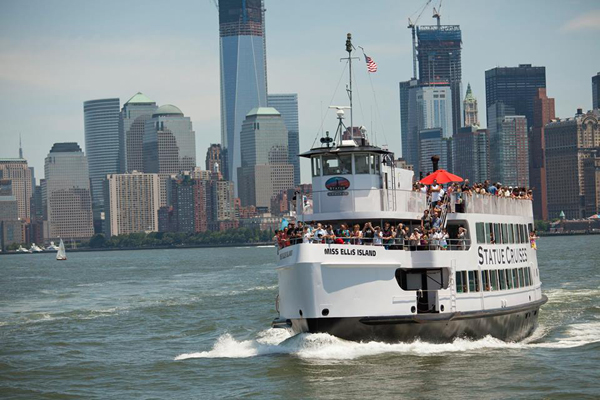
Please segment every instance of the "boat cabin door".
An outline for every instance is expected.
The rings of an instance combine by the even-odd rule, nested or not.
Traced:
[[[448,287],[448,274],[447,268],[430,269],[406,268],[400,268],[396,270],[396,279],[400,287],[406,291],[415,291],[416,299],[416,313],[440,313],[439,304],[438,291]]]

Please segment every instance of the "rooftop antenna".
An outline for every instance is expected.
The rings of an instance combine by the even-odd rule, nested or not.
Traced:
[[[21,138],[21,132],[19,135],[19,158],[22,159],[23,159],[23,154]]]
[[[347,33],[346,50],[348,53],[348,57],[339,60],[347,60],[349,65],[349,86],[347,86],[347,92],[349,97],[350,107],[349,106],[350,112],[350,131],[353,135],[353,107],[352,109],[353,104],[352,99],[352,59],[361,60],[357,57],[352,57],[351,53],[354,48],[351,41],[352,37],[351,33]],[[340,142],[341,140],[341,133],[340,135]],[[339,111],[338,113],[338,119],[339,117]],[[343,117],[343,110],[342,115]],[[340,108],[337,109],[340,110]],[[340,121],[341,124],[341,118]]]
[[[337,110],[336,114],[339,121],[335,136],[334,137],[333,142],[339,135],[339,143],[341,146],[342,140],[342,135],[345,127],[347,130],[347,128],[343,122],[345,115],[344,109],[350,109],[351,112],[353,108],[346,106],[331,106],[328,108],[333,109],[337,109]],[[322,138],[322,143],[326,143],[323,140]],[[328,143],[326,147],[329,147]]]

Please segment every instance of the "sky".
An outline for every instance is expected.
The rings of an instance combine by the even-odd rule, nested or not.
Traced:
[[[212,0],[129,1],[0,0],[0,157],[18,157],[19,135],[22,136],[24,156],[35,169],[37,179],[43,177],[44,159],[54,143],[76,141],[84,150],[83,101],[118,96],[122,105],[139,90],[159,104],[174,104],[191,118],[196,135],[197,164],[203,166],[208,145],[220,142],[220,109],[218,11]],[[354,67],[354,124],[367,126],[371,140],[401,155],[398,83],[412,76],[411,34],[406,20],[425,4],[425,0],[327,0],[265,0],[268,89],[270,93],[299,93],[300,151],[307,151],[324,130],[336,131],[335,113],[327,109],[329,105],[347,105],[344,70],[346,32],[352,32],[355,46],[362,46],[378,65],[378,72],[368,75],[363,57]],[[463,39],[462,62],[464,91],[469,82],[479,103],[479,118],[485,126],[485,70],[498,66],[529,64],[546,67],[548,96],[556,98],[556,116],[563,118],[573,116],[577,108],[591,109],[591,77],[600,71],[600,0],[565,1],[553,0],[444,0],[441,8],[442,24],[461,25]],[[434,24],[430,4],[417,23]],[[302,182],[310,182],[309,164],[302,159]]]

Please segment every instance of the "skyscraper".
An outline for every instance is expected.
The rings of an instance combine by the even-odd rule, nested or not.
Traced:
[[[533,125],[529,135],[530,163],[529,173],[530,177],[530,185],[533,191],[533,206],[534,218],[540,220],[548,220],[547,195],[547,187],[545,153],[545,125],[551,122],[555,117],[555,106],[554,99],[547,97],[545,88],[539,88],[538,93],[534,101]]]
[[[11,185],[12,195],[14,195],[18,205],[18,219],[27,220],[30,216],[30,205],[31,197],[33,193],[31,173],[26,160],[21,158],[4,158],[0,160],[0,179],[11,180]]]
[[[599,72],[594,76],[592,78],[592,99],[593,109],[599,109],[600,107],[600,72]]]
[[[148,119],[150,119],[157,108],[156,103],[140,92],[138,92],[124,104],[120,114],[120,157],[121,163],[120,168],[120,172],[124,172],[143,171],[143,143],[145,124]]]
[[[106,231],[108,236],[148,231],[158,231],[158,211],[160,199],[159,188],[159,178],[157,174],[135,172],[128,174],[113,174],[108,176],[104,186],[106,217],[107,227]]]
[[[464,118],[464,127],[479,126],[478,114],[478,110],[477,99],[473,95],[470,84],[470,82],[467,87],[467,90],[465,98],[463,102]]]
[[[83,103],[84,113],[85,148],[88,162],[91,185],[92,205],[94,215],[95,227],[100,228],[101,213],[103,210],[103,182],[107,174],[113,174],[119,172],[120,168],[119,115],[120,102],[119,98],[90,100]]]
[[[55,239],[59,237],[66,239],[85,239],[94,235],[90,186],[90,181],[88,169],[88,160],[77,143],[55,143],[45,160],[45,170],[48,223],[48,239]]]
[[[206,162],[206,171],[213,173],[217,173],[222,175],[223,161],[221,150],[221,144],[211,144],[207,150],[206,159],[205,164]]]
[[[146,120],[143,141],[143,155],[144,159],[143,170],[148,173],[171,174],[177,174],[183,171],[192,171],[196,165],[195,133],[192,128],[192,123],[189,117],[185,117],[183,113],[178,107],[167,104],[156,109],[151,118]]]
[[[238,169],[241,165],[240,138],[243,121],[250,110],[257,107],[263,107],[267,105],[267,82],[264,19],[264,10],[262,0],[219,0],[221,95],[221,131],[223,151],[226,157],[226,164],[223,169],[226,179],[234,181],[237,190],[237,177]]]
[[[585,164],[596,157],[596,149],[600,147],[600,116],[597,111],[584,114],[580,108],[574,118],[552,121],[544,126],[546,165],[548,213],[550,219],[558,217],[563,211],[567,219],[576,219],[588,217],[592,214],[586,215],[586,189],[595,185],[586,184],[584,169]],[[588,194],[594,197],[594,192]]]
[[[490,179],[494,182],[499,182],[506,186],[529,186],[529,161],[527,127],[527,121],[525,117],[521,115],[514,115],[514,109],[506,106],[501,102],[496,102],[493,106],[489,107],[487,113],[490,124],[488,127],[489,131],[490,145]]]
[[[440,169],[452,169],[452,138],[446,138],[440,128],[435,128],[433,129],[424,129],[419,132],[419,150],[421,171],[425,174],[432,172],[432,168],[431,157],[435,155],[440,157],[438,165]]]
[[[488,131],[485,129],[479,129],[476,125],[460,128],[458,133],[453,136],[453,173],[465,179],[469,179],[472,182],[483,182],[489,178],[489,148]]]
[[[419,115],[417,103],[417,95],[416,90],[418,87],[418,81],[412,78],[410,81],[400,82],[400,96],[401,118],[401,132],[402,154],[408,164],[413,166],[415,171],[419,172],[419,156],[418,152],[419,132]]]
[[[288,137],[287,130],[280,113],[272,107],[255,108],[249,112],[243,125],[241,139],[241,145],[242,165],[238,171],[240,178],[238,182],[238,192],[243,206],[253,205],[257,207],[270,207],[272,197],[282,192],[294,187],[293,176],[293,167],[288,160]]]
[[[545,67],[535,67],[530,64],[521,64],[517,67],[496,67],[485,72],[486,90],[486,108],[488,109],[497,102],[502,101],[504,105],[513,109],[515,114],[513,115],[524,115],[527,119],[527,130],[529,130],[533,124],[534,99],[537,97],[537,88],[546,88],[546,84]],[[487,120],[487,126],[490,127],[491,121],[488,113]]]
[[[462,125],[462,101],[461,97],[462,91],[462,74],[461,57],[462,37],[460,27],[456,25],[423,25],[417,27],[417,52],[419,76],[419,84],[424,86],[445,85],[450,86],[452,97],[452,131],[448,137],[453,135]]]
[[[300,173],[300,163],[298,155],[300,153],[299,142],[299,127],[298,104],[298,96],[295,92],[291,94],[268,94],[268,107],[272,107],[280,112],[288,131],[288,162],[294,166],[294,185],[296,186],[300,185],[301,180]]]

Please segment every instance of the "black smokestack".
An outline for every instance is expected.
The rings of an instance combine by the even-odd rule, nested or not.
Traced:
[[[440,158],[438,155],[435,155],[431,157],[432,165],[433,169],[433,173],[434,172],[438,170],[438,166]]]

